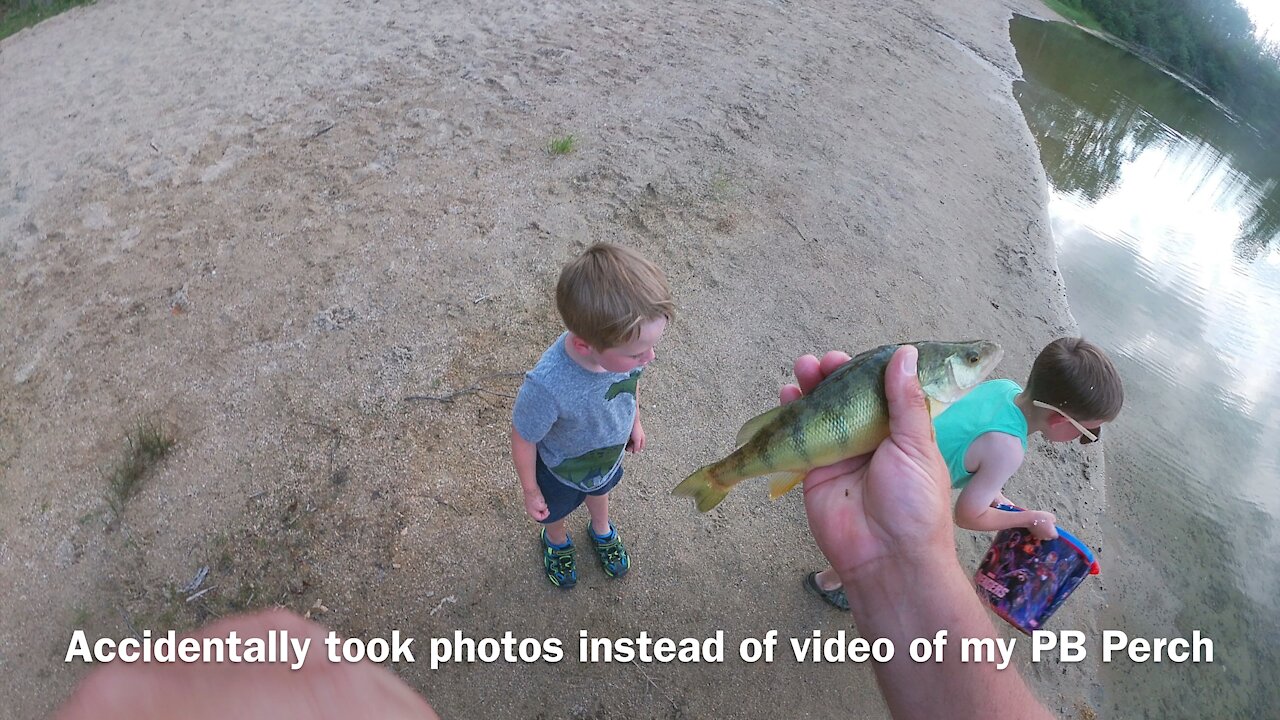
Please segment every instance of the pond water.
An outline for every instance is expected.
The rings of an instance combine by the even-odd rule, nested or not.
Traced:
[[[1101,555],[1106,602],[1101,626],[1141,637],[1191,637],[1196,629],[1214,641],[1212,664],[1136,664],[1121,656],[1102,666],[1106,717],[1280,717],[1280,424],[1280,147],[1190,88],[1127,52],[1068,25],[1015,17],[1010,31],[1025,78],[1013,86],[1050,181],[1050,219],[1070,306],[1083,335],[1109,350],[1126,382],[1125,410],[1105,435],[1107,530]],[[1089,651],[1101,653],[1101,638],[1093,638]]]

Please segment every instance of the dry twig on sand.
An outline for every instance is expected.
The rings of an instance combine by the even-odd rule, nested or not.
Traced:
[[[477,394],[484,394],[511,399],[516,397],[510,394],[497,392],[486,388],[480,387],[480,383],[495,379],[521,377],[525,373],[517,372],[502,372],[488,375],[480,378],[476,384],[442,396],[420,395],[405,396],[404,401],[425,401],[452,402],[457,398]]]
[[[336,125],[336,123],[329,123],[303,140],[302,143],[304,145],[332,130]]]
[[[789,217],[783,216],[782,218],[800,237],[803,241],[808,242],[808,239],[798,227]]]
[[[671,703],[673,710],[679,711],[679,707],[673,698],[660,687],[656,683],[650,675],[644,671],[643,667],[633,659],[632,664],[638,669],[652,687],[656,690]]]

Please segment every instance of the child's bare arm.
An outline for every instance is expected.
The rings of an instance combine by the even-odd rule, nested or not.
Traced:
[[[644,450],[646,442],[645,432],[640,421],[640,406],[638,398],[638,387],[635,394],[636,410],[632,429],[626,447],[627,450],[633,453],[638,453]]]
[[[966,459],[976,462],[977,469],[957,500],[954,512],[956,524],[964,528],[977,531],[995,531],[1016,527],[1028,527],[1036,537],[1044,539],[1056,537],[1055,516],[1050,512],[1029,510],[1022,512],[1000,510],[991,506],[995,500],[1003,498],[1002,491],[1005,484],[1021,464],[1023,457],[1021,443],[1017,438],[1001,433],[991,433],[976,439]]]
[[[546,518],[549,513],[545,500],[538,486],[536,478],[536,445],[523,439],[517,430],[513,427],[511,431],[511,454],[518,478],[522,489],[526,510],[533,519],[540,521]]]

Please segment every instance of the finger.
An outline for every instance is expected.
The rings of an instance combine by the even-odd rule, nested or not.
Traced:
[[[821,373],[824,378],[832,373],[842,365],[850,360],[850,355],[841,351],[829,351],[824,355],[820,364]]]
[[[800,398],[802,394],[799,386],[795,384],[786,384],[780,389],[779,396],[779,404],[784,405]]]
[[[424,700],[386,670],[366,662],[351,664],[327,660],[322,656],[294,671],[277,662],[254,668],[247,664],[220,665],[212,663],[149,663],[104,665],[92,673],[58,714],[58,718],[130,719],[134,720],[175,717],[204,718],[225,717],[294,717],[295,713],[283,713],[284,708],[313,708],[324,698],[324,717],[362,716],[433,719],[437,717]],[[265,641],[281,633],[300,643],[319,643],[332,635],[327,629],[282,610],[228,617],[188,636],[196,640],[233,635]],[[340,686],[342,693],[326,689]]]
[[[822,376],[819,363],[815,356],[807,354],[796,359],[793,369],[801,391],[805,394],[811,391],[822,380]]]
[[[910,449],[922,453],[937,452],[932,430],[932,423],[925,397],[917,376],[918,351],[913,345],[903,345],[892,356],[885,373],[885,390],[890,419],[890,432],[895,441],[905,449]]]

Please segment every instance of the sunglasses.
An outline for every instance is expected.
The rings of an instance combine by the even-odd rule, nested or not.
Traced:
[[[1101,429],[1100,425],[1096,430],[1092,431],[1086,428],[1072,417],[1062,410],[1050,404],[1035,400],[1032,405],[1040,408],[1050,410],[1056,412],[1070,422],[1081,433],[1080,444],[1089,444],[1100,440]]]

